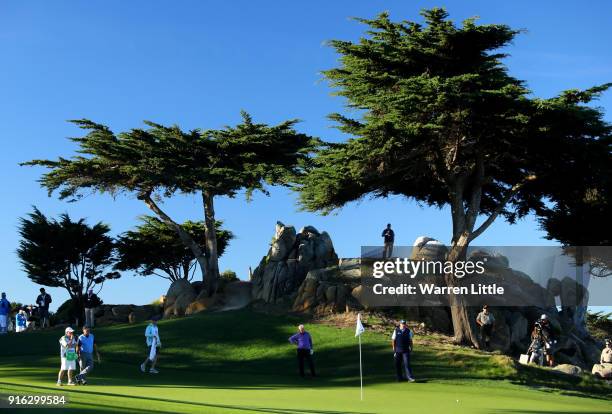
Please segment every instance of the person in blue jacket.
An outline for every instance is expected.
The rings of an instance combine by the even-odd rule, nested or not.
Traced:
[[[26,312],[22,309],[20,309],[16,315],[15,319],[15,323],[16,331],[17,333],[25,331],[27,327],[27,316]]]
[[[5,334],[8,332],[8,328],[9,316],[11,307],[10,303],[6,298],[6,293],[2,292],[0,300],[0,334]]]

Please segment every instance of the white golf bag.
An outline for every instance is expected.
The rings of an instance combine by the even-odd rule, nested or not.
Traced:
[[[529,363],[535,363],[540,366],[544,366],[544,347],[541,341],[535,339],[530,346],[528,351],[529,357]]]

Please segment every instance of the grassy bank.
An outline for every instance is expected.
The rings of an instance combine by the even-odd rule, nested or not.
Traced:
[[[160,333],[164,347],[160,356],[158,376],[140,373],[138,366],[145,356],[144,325],[121,325],[96,329],[95,333],[102,353],[102,364],[97,366],[87,386],[58,388],[54,385],[59,363],[57,341],[63,332],[56,330],[0,337],[0,391],[15,393],[65,393],[71,400],[67,409],[82,412],[169,412],[325,414],[338,413],[395,413],[423,409],[429,412],[474,413],[597,413],[610,412],[612,408],[611,388],[598,381],[555,374],[542,369],[516,366],[508,357],[451,346],[435,335],[417,337],[413,369],[419,381],[415,384],[395,383],[389,335],[368,331],[363,336],[365,400],[359,401],[358,351],[352,328],[340,328],[319,324],[307,325],[315,340],[315,360],[320,377],[303,379],[297,376],[294,349],[286,342],[300,320],[292,316],[273,316],[244,310],[196,316],[160,322]]]

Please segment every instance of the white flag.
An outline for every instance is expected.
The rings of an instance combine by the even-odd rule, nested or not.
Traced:
[[[365,329],[361,321],[361,314],[359,313],[357,317],[356,327],[355,336],[356,337],[360,336],[365,330]]]

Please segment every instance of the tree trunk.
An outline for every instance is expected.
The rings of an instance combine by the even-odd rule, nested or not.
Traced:
[[[206,252],[208,260],[207,275],[205,279],[205,287],[211,296],[216,292],[219,276],[218,255],[216,231],[215,221],[214,200],[214,195],[207,191],[202,191],[202,197],[204,206],[205,224],[205,240]]]
[[[466,305],[463,297],[452,294],[449,294],[449,301],[454,334],[454,342],[458,344],[464,344],[471,345],[477,348],[481,347],[475,321],[475,314],[474,310]],[[451,247],[447,260],[453,262],[465,260],[470,237],[469,233],[465,232],[455,240]],[[453,274],[446,274],[445,279],[447,286],[452,287],[457,285],[457,280]]]
[[[175,229],[184,245],[191,250],[201,269],[204,283],[206,283],[206,274],[208,265],[206,255],[199,245],[191,236],[188,232],[183,229],[181,225],[177,223],[173,220],[164,212],[157,205],[151,198],[150,195],[145,195],[141,197],[149,209],[153,211],[163,222]]]

